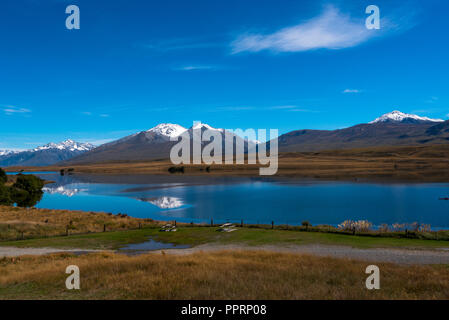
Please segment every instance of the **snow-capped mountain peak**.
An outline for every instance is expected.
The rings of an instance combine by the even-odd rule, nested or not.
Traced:
[[[162,209],[173,209],[181,207],[184,205],[182,199],[176,197],[172,197],[164,196],[162,197],[150,199],[139,199],[142,201],[150,203]]]
[[[221,132],[225,132],[227,130],[220,128],[215,128],[207,124],[199,122],[195,123],[194,124],[191,128],[191,130],[196,130],[200,129],[217,131]]]
[[[407,114],[396,110],[389,113],[385,114],[378,118],[373,121],[370,122],[370,124],[381,123],[385,123],[398,122],[407,123],[428,122],[444,122],[444,120],[438,119],[433,119],[426,117],[422,117],[412,114]]]
[[[81,143],[68,139],[68,140],[58,143],[54,143],[52,142],[43,146],[41,146],[31,150],[35,152],[44,150],[55,149],[61,150],[78,151],[87,151],[91,150],[96,147],[95,146],[89,143]]]
[[[177,124],[166,123],[162,123],[148,130],[147,132],[153,132],[159,135],[160,135],[168,137],[175,137],[180,136],[183,132],[187,131],[187,129]]]
[[[9,150],[0,150],[0,156],[4,156],[16,153],[19,151]]]
[[[69,139],[70,140],[63,141],[59,143],[51,143],[31,149],[19,151],[14,151],[4,154],[0,153],[0,167],[21,166],[43,166],[52,165],[59,162],[67,160],[80,155],[95,148],[95,146],[89,143],[80,143]]]
[[[205,129],[212,130],[220,130],[222,129],[218,129],[214,128],[207,124],[199,122],[196,123],[190,128],[194,130],[202,128],[200,129],[204,129],[203,128]]]

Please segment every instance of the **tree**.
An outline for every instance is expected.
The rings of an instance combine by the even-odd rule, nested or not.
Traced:
[[[12,205],[13,203],[11,196],[10,188],[0,184],[0,205]]]
[[[38,194],[42,193],[42,189],[44,185],[44,181],[41,179],[33,175],[25,175],[19,174],[18,176],[17,174],[17,179],[13,186],[15,188],[20,189],[26,191],[30,194],[32,195],[34,194]]]
[[[7,182],[7,175],[5,171],[1,168],[0,169],[0,184],[3,184]]]

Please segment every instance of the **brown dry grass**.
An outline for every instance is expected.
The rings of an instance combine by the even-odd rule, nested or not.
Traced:
[[[390,264],[378,264],[381,271],[381,290],[368,291],[365,286],[366,275],[364,270],[370,263],[343,259],[323,258],[305,255],[265,252],[239,251],[228,252],[202,253],[184,256],[151,254],[135,257],[103,253],[76,257],[71,255],[63,254],[37,257],[7,258],[0,260],[0,298],[7,299],[178,299],[449,299],[449,270],[447,266],[401,266]],[[65,287],[65,268],[69,265],[76,265],[80,267],[81,279],[81,290],[68,291]]]
[[[106,213],[60,210],[41,209],[31,208],[22,208],[6,206],[0,206],[0,240],[13,239],[22,238],[22,232],[24,238],[61,235],[65,233],[68,225],[70,234],[77,234],[93,232],[102,232],[105,224],[107,230],[119,230],[138,229],[139,225],[144,226],[156,224],[152,219],[140,219],[127,216],[125,217]]]
[[[388,180],[430,181],[449,182],[449,146],[445,145],[438,146],[414,147],[382,147],[362,149],[299,153],[288,153],[280,154],[278,176],[291,176],[303,178],[334,180]],[[105,174],[169,174],[167,169],[173,165],[167,160],[157,160],[159,161],[136,162],[103,163],[73,166],[75,172]],[[206,165],[186,165],[185,170],[185,175],[241,175],[254,176],[259,175],[259,165],[212,165],[209,172],[205,171]],[[62,167],[49,167],[44,170],[58,171]],[[29,170],[42,170],[42,168],[25,168]],[[9,168],[9,170],[16,170],[19,168]]]

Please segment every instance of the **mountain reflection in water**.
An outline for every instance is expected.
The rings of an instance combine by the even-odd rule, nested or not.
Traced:
[[[142,201],[150,203],[162,209],[170,209],[179,208],[183,206],[184,205],[183,201],[179,198],[173,197],[163,196],[163,197],[148,199],[139,199]]]
[[[147,218],[164,221],[171,220],[188,223],[193,222],[234,222],[244,220],[244,223],[284,224],[297,225],[304,221],[308,221],[314,225],[321,224],[337,225],[346,220],[367,220],[378,226],[385,224],[418,222],[431,225],[433,229],[449,228],[449,201],[440,201],[440,197],[448,195],[449,183],[370,183],[327,181],[306,181],[298,179],[291,179],[251,177],[245,178],[201,176],[160,176],[142,175],[138,176],[122,175],[118,176],[73,174],[73,176],[46,175],[38,175],[45,180],[56,182],[45,186],[45,193],[41,201],[36,206],[40,208],[76,210],[117,213],[125,213],[132,217]]]

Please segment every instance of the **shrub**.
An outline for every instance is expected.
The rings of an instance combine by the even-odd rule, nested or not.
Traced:
[[[12,205],[13,203],[11,196],[10,188],[0,184],[0,204],[3,205]]]
[[[364,220],[355,221],[349,220],[347,220],[342,223],[338,225],[338,228],[342,230],[349,231],[356,231],[363,232],[370,231],[373,224],[368,221]]]
[[[174,173],[179,173],[177,172],[184,173],[184,166],[180,166],[182,167],[170,167],[168,170],[169,172],[173,174]]]
[[[7,175],[5,171],[1,168],[0,169],[0,184],[3,184],[7,182]]]
[[[431,230],[431,225],[429,224],[422,224],[421,226],[420,224],[419,231],[420,232],[430,232]]]
[[[303,221],[301,222],[302,226],[307,227],[311,226],[310,222],[308,221]]]
[[[396,224],[392,224],[392,230],[397,232],[402,231],[404,231],[406,228],[406,224],[394,223]]]
[[[42,189],[44,186],[44,181],[41,179],[33,175],[25,175],[19,174],[16,181],[13,186],[15,188],[27,191],[30,194],[37,194],[42,193]]]

